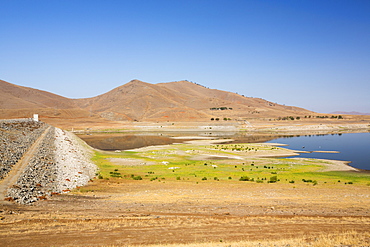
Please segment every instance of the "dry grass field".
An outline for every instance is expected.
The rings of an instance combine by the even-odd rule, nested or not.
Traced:
[[[229,145],[203,141],[181,144],[151,147],[123,152],[106,152],[96,151],[93,159],[100,167],[97,177],[86,186],[73,191],[72,193],[54,196],[31,206],[22,206],[3,202],[0,208],[0,246],[197,246],[370,246],[370,177],[368,173],[353,171],[336,162],[304,159],[276,159],[268,155],[278,156],[290,151],[282,148],[260,144],[245,144]],[[239,181],[247,176],[249,181]]]
[[[369,191],[368,186],[356,186],[299,185],[294,187],[287,184],[245,184],[245,182],[222,182],[194,183],[173,181],[169,182],[131,181],[118,182],[102,180],[97,180],[89,185],[89,192],[76,192],[66,195],[61,195],[28,207],[11,205],[2,207],[2,219],[0,229],[0,239],[3,246],[119,246],[155,244],[159,246],[167,244],[193,244],[187,246],[254,246],[259,243],[269,246],[269,244],[282,244],[277,246],[337,246],[343,245],[358,246],[368,246],[370,242],[369,233],[370,228]]]

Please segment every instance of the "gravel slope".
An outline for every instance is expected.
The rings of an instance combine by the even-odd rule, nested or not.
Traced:
[[[31,137],[33,142],[39,138],[41,139],[36,151],[29,149],[21,155],[33,156],[28,162],[24,170],[19,176],[17,180],[7,191],[5,200],[14,201],[23,204],[29,204],[42,199],[46,199],[54,194],[62,193],[66,193],[75,188],[87,184],[89,180],[95,176],[96,166],[90,161],[87,149],[83,147],[81,142],[73,134],[51,126],[52,127],[46,129],[47,133],[43,136],[41,130],[36,139],[35,135]],[[4,163],[12,163],[23,162],[17,155],[17,160],[7,159]],[[24,132],[26,137],[29,136],[27,132]],[[16,146],[13,142],[12,146]]]

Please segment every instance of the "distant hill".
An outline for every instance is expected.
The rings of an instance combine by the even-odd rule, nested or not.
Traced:
[[[0,80],[0,118],[24,118],[31,117],[33,113],[39,113],[42,117],[55,118],[71,118],[86,117],[90,114],[85,110],[80,108],[74,100],[41,90],[16,85]]]
[[[341,111],[336,111],[329,114],[336,114],[351,115],[370,115],[370,113],[364,113],[353,111],[349,112]]]
[[[35,89],[19,86],[0,80],[0,118],[19,117],[31,116],[31,113],[39,113],[41,117],[52,118],[103,118],[109,120],[144,121],[199,121],[215,119],[225,119],[266,118],[309,115],[314,113],[305,109],[291,106],[286,106],[274,103],[258,98],[246,97],[230,92],[206,88],[188,81],[179,81],[166,83],[152,84],[137,80],[133,80],[108,92],[92,98],[76,99],[71,99],[47,92]]]

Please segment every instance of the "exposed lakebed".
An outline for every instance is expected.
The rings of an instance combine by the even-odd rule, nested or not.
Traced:
[[[361,169],[370,170],[370,133],[352,133],[321,135],[292,135],[288,136],[280,135],[257,134],[230,132],[205,132],[161,133],[148,133],[97,133],[79,135],[79,137],[85,141],[91,146],[98,149],[107,151],[124,150],[156,145],[165,145],[177,143],[181,143],[199,138],[209,138],[209,137],[221,139],[233,139],[235,143],[262,143],[264,142],[285,144],[288,149],[296,150],[300,152],[298,157],[339,160],[348,161],[352,167]]]

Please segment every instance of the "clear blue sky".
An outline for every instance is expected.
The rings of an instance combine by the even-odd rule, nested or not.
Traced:
[[[80,98],[96,96],[135,79],[153,83],[187,80],[212,88],[235,92],[247,96],[263,98],[277,103],[302,107],[318,112],[347,111],[370,112],[370,0],[293,0],[289,1],[245,0],[99,0],[0,0],[0,79],[19,85],[45,90],[70,98]]]

